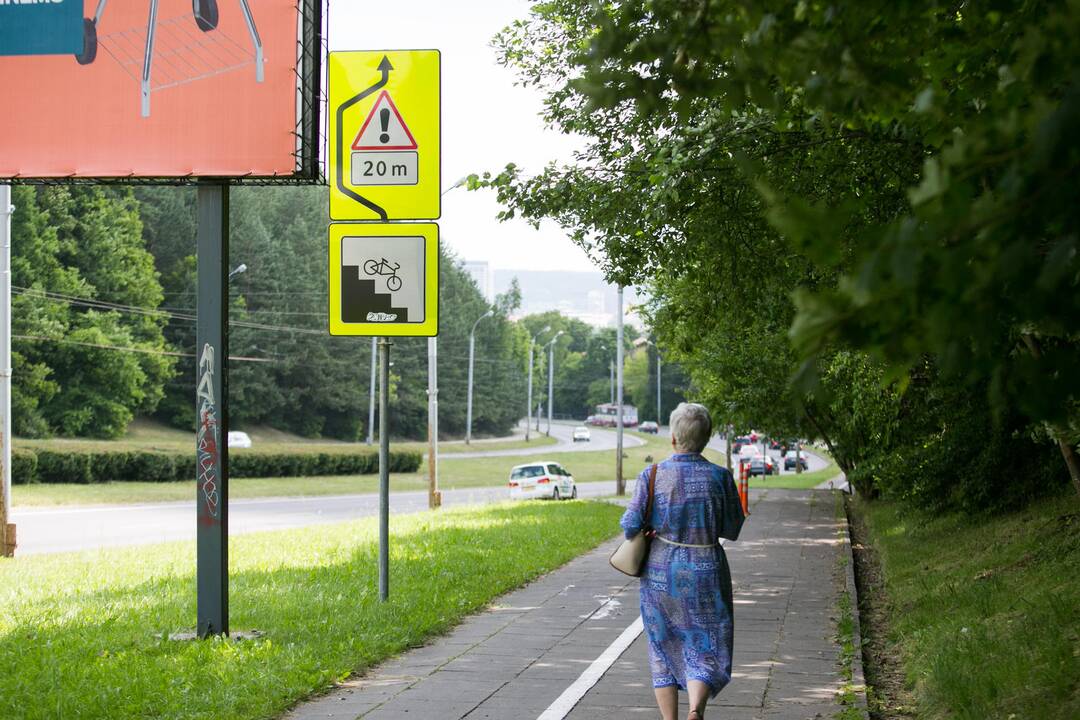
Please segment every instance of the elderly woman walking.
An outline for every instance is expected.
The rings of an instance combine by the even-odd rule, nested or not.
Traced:
[[[682,403],[672,412],[669,422],[674,455],[645,470],[638,476],[634,496],[620,523],[629,539],[643,529],[655,532],[640,587],[641,613],[648,639],[650,666],[656,700],[664,720],[677,720],[679,688],[688,691],[690,711],[687,720],[703,720],[706,703],[718,693],[731,679],[733,635],[733,592],[728,562],[718,538],[737,539],[744,517],[731,471],[707,461],[701,454],[712,434],[712,422],[706,409],[702,405]],[[655,472],[651,518],[643,518],[648,502],[650,475]]]

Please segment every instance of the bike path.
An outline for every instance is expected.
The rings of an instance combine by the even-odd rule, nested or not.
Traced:
[[[618,541],[616,537],[555,571],[497,600],[486,612],[472,616],[445,636],[391,660],[317,698],[295,707],[282,720],[313,720],[317,718],[466,720],[524,718],[543,720],[657,717],[638,606],[638,581],[616,573],[606,561]],[[835,623],[841,591],[853,591],[845,520],[838,513],[833,491],[752,491],[752,513],[738,542],[726,544],[735,585],[735,643],[733,680],[710,705],[707,717],[735,720],[799,720],[831,717],[844,709],[837,696],[844,686]],[[865,716],[865,699],[856,691],[855,717]],[[853,684],[862,685],[861,662],[855,657]]]

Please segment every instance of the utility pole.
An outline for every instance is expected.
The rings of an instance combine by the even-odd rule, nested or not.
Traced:
[[[0,184],[0,412],[3,416],[0,425],[0,479],[2,485],[0,516],[0,556],[13,557],[16,545],[15,525],[8,523],[10,508],[10,490],[12,478],[11,465],[11,424],[11,279],[10,266],[11,250],[11,218],[15,208],[11,203],[11,185]]]
[[[657,365],[657,424],[659,428],[663,423],[663,418],[661,404],[661,359],[658,345],[653,344],[656,351]]]
[[[725,428],[725,444],[726,464],[728,469],[733,471],[732,462],[732,428],[731,424],[727,424]]]
[[[549,348],[549,372],[548,395],[547,420],[547,434],[550,438],[553,412],[553,381],[554,359],[554,350],[555,344],[559,337],[566,333],[560,329],[548,344]]]
[[[373,444],[375,416],[376,371],[377,365],[377,338],[372,336],[371,343],[370,383],[369,398],[369,403],[368,424],[366,442],[367,446]]]
[[[541,334],[548,332],[551,328],[548,326],[530,338],[529,353],[528,387],[527,390],[527,412],[525,432],[525,439],[528,443],[530,439],[530,428],[533,408],[532,404],[534,352],[536,340]],[[537,417],[537,430],[539,430],[539,417]]]
[[[623,319],[623,287],[619,285],[617,295],[616,377],[617,419],[616,418],[617,436],[616,461],[616,494],[620,496],[625,495],[625,483],[623,473],[623,340],[624,336]]]
[[[610,403],[613,404],[615,403],[615,363],[614,359],[609,361],[610,377]]]
[[[467,397],[467,413],[465,443],[466,445],[470,444],[471,439],[472,419],[473,374],[475,338],[475,332],[478,324],[484,319],[493,315],[494,311],[489,309],[486,313],[476,320],[472,327],[469,338],[468,384]]]
[[[441,506],[441,494],[438,489],[438,394],[437,371],[437,337],[428,337],[428,417],[429,451],[428,463],[429,467],[429,508],[433,509]]]

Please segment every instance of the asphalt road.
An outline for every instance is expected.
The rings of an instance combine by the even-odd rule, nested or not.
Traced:
[[[557,444],[548,444],[532,448],[448,453],[440,455],[440,462],[457,458],[470,458],[550,454],[564,452],[614,450],[617,443],[617,436],[614,430],[590,427],[590,441],[572,442],[572,430],[582,424],[563,421],[553,421],[551,428],[551,436],[557,440]],[[624,447],[633,447],[643,445],[643,441],[629,434],[624,434]],[[546,421],[542,420],[540,426],[543,431],[547,429]],[[533,435],[537,434],[533,425]],[[483,447],[478,442],[476,447]],[[520,430],[523,434],[523,425]]]
[[[136,505],[15,509],[11,518],[19,527],[18,555],[64,552],[175,541],[193,540],[195,536],[195,506],[193,501]],[[238,499],[229,501],[230,535],[339,522],[376,515],[378,510],[378,494],[287,498]],[[569,439],[573,425],[553,425],[553,435],[561,438],[560,444],[536,448],[531,454],[543,454],[555,452],[613,449],[615,444],[614,432],[594,429],[592,442],[574,445]],[[503,501],[508,497],[504,487],[443,490],[443,504],[447,506],[484,504]],[[391,492],[390,507],[392,515],[416,512],[427,508],[427,492]],[[579,484],[579,497],[594,497],[615,494],[614,481]],[[810,470],[825,466],[825,461],[811,454]],[[522,455],[524,451],[490,451],[481,455]],[[723,439],[715,438],[709,447],[722,452],[724,448]],[[640,444],[640,440],[627,436],[625,441]],[[626,468],[627,475],[631,478],[637,469]]]

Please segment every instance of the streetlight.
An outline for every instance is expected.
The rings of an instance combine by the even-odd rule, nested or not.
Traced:
[[[494,315],[494,310],[489,309],[486,313],[475,321],[470,332],[469,343],[468,387],[467,404],[467,426],[466,430],[465,443],[469,445],[471,438],[472,412],[473,376],[475,334],[476,328],[480,321],[486,318]]]
[[[529,441],[530,428],[532,416],[532,401],[533,379],[534,346],[537,338],[540,335],[551,330],[549,325],[542,330],[531,337],[529,347],[529,367],[528,378],[527,401],[527,413],[525,435],[526,442]]]
[[[245,264],[242,263],[239,265],[228,274],[228,280],[230,281],[236,276],[246,272],[248,268]]]
[[[549,360],[549,373],[548,404],[547,434],[550,438],[553,407],[553,380],[554,358],[554,346],[559,337],[565,334],[565,331],[560,330],[547,344],[550,349]]]
[[[661,396],[661,360],[659,347],[655,342],[645,339],[645,343],[654,347],[656,353],[657,363],[657,405],[656,407],[657,421],[658,426],[662,425]]]
[[[433,336],[428,338],[428,412],[429,508],[441,507],[441,494],[438,489],[438,389],[437,366],[437,337]],[[460,178],[440,193],[440,197],[446,195],[449,191],[462,186],[467,182],[469,175]]]

